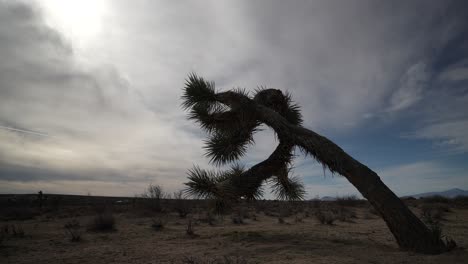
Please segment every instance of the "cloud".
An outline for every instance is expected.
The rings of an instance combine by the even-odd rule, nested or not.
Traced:
[[[348,1],[344,2],[314,1],[293,5],[279,1],[268,2],[236,1],[207,1],[202,5],[197,1],[176,2],[160,1],[109,1],[106,17],[99,17],[100,31],[84,44],[69,38],[63,27],[49,22],[45,1],[27,2],[2,2],[0,6],[0,105],[0,181],[4,182],[0,191],[35,189],[39,186],[59,191],[74,189],[67,184],[95,185],[104,194],[124,192],[124,185],[139,186],[154,180],[173,189],[180,188],[186,179],[186,170],[194,164],[208,165],[202,149],[203,134],[196,125],[186,120],[185,114],[180,108],[181,89],[188,73],[194,71],[216,83],[219,89],[242,87],[252,90],[261,85],[288,90],[302,107],[306,126],[326,135],[342,135],[392,118],[396,123],[399,117],[412,114],[422,120],[411,136],[457,143],[462,146],[466,143],[462,132],[465,125],[464,115],[450,116],[466,109],[460,90],[449,92],[448,81],[462,82],[465,64],[454,64],[441,58],[454,44],[463,30],[463,15],[453,11],[462,9],[450,3],[417,1],[389,3],[377,3],[373,1]],[[277,144],[271,131],[264,131],[255,137],[257,143],[242,162],[251,164],[267,157]],[[433,84],[436,78],[444,89],[437,90]],[[37,136],[23,131],[41,132],[48,137]],[[336,178],[336,186],[342,184],[341,178]],[[303,177],[311,176],[304,169]],[[443,133],[449,128],[455,131]]]
[[[8,3],[2,2],[0,8],[0,36],[2,40],[0,70],[0,124],[2,128],[0,132],[0,160],[2,164],[0,171],[0,179],[12,184],[18,182],[50,182],[61,180],[65,182],[83,180],[102,182],[151,182],[157,179],[166,183],[176,180],[180,188],[185,180],[185,170],[200,159],[202,152],[200,138],[178,128],[179,123],[164,116],[157,115],[142,103],[142,98],[132,86],[114,67],[100,64],[94,65],[84,65],[77,60],[70,45],[56,31],[45,25],[39,8],[21,3]],[[48,137],[38,137],[38,131]],[[112,193],[102,188],[103,194]]]
[[[409,107],[413,105],[422,99],[424,91],[428,84],[430,75],[429,75],[426,64],[422,62],[418,62],[410,67],[402,77],[400,81],[399,87],[392,95],[390,102],[390,106],[387,111],[396,111],[404,109]]]

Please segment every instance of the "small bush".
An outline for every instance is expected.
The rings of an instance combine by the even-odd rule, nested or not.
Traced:
[[[160,185],[150,184],[147,189],[142,195],[142,198],[145,198],[147,203],[148,204],[150,209],[156,212],[160,212],[163,210],[162,205],[162,200],[169,196],[163,190],[163,189]]]
[[[163,229],[165,225],[165,221],[161,218],[160,217],[156,218],[154,218],[153,217],[151,226],[155,231],[159,231]]]
[[[110,211],[106,211],[99,213],[95,216],[90,224],[89,229],[95,231],[99,231],[103,232],[107,231],[111,231],[115,230],[115,219],[113,215]]]
[[[5,240],[6,241],[8,234],[8,227],[6,224],[0,231],[0,248],[3,244]]]
[[[337,215],[337,217],[340,221],[345,222],[354,222],[351,220],[357,218],[356,212],[345,207],[338,207],[335,212]]]
[[[333,225],[334,222],[338,219],[335,213],[333,213],[330,209],[326,209],[320,208],[316,211],[315,215],[318,221],[322,224]]]
[[[213,214],[209,209],[206,214],[206,219],[207,223],[211,226],[214,226],[215,224],[216,219],[215,218]]]
[[[444,220],[444,217],[445,213],[450,211],[449,207],[446,204],[442,204],[430,203],[428,204],[423,204],[421,207],[421,217],[423,218],[430,219],[434,219],[438,221]]]
[[[240,215],[235,214],[231,216],[232,223],[235,224],[244,224],[244,220],[243,219]]]
[[[296,214],[295,217],[295,222],[298,223],[302,223],[303,222],[303,218],[298,214]]]
[[[247,264],[249,263],[245,257],[237,255],[233,256],[226,255],[226,256],[216,258],[198,258],[200,257],[187,256],[183,258],[182,263],[187,264]]]
[[[21,225],[17,224],[13,224],[11,225],[10,226],[10,230],[11,234],[13,237],[17,237],[21,238],[25,237],[25,232]]]
[[[66,230],[70,238],[70,241],[74,242],[78,242],[81,241],[81,233],[80,228],[81,226],[79,222],[75,219],[73,219],[65,224],[64,227]]]
[[[285,224],[286,223],[283,217],[279,216],[281,217],[278,217],[278,223],[281,224]]]
[[[194,238],[192,237],[196,237],[198,236],[195,232],[192,219],[189,219],[187,225],[186,229],[186,233],[188,236]]]

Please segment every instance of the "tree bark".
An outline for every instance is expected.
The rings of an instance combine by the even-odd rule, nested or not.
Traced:
[[[376,173],[350,156],[338,146],[328,139],[306,128],[288,123],[286,119],[271,109],[262,105],[256,103],[247,97],[229,91],[217,94],[217,99],[221,102],[231,107],[242,107],[249,110],[260,121],[271,127],[278,135],[282,140],[286,140],[302,148],[320,162],[325,165],[333,172],[340,174],[348,179],[372,205],[379,213],[383,218],[396,240],[400,248],[428,254],[437,254],[446,251],[450,249],[439,237],[435,236],[423,222],[413,214],[403,202],[384,184]]]

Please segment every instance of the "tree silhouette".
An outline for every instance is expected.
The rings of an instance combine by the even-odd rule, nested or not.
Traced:
[[[239,89],[217,92],[213,82],[209,82],[194,74],[189,74],[183,93],[183,108],[189,111],[188,117],[198,123],[209,135],[205,143],[206,153],[213,165],[221,165],[234,162],[245,154],[248,146],[254,143],[253,135],[262,123],[273,129],[279,142],[277,147],[267,159],[247,169],[237,164],[226,171],[204,170],[196,166],[189,171],[188,193],[201,197],[217,199],[220,203],[241,199],[255,199],[262,196],[262,185],[267,181],[272,181],[274,191],[279,198],[286,199],[299,200],[304,197],[305,189],[298,179],[289,175],[289,169],[293,157],[292,153],[295,147],[312,157],[333,173],[341,174],[350,181],[381,215],[401,248],[423,253],[435,254],[450,250],[455,242],[447,243],[437,236],[420,220],[406,206],[380,179],[376,173],[350,156],[329,139],[301,126],[302,119],[298,105],[293,103],[289,94],[283,94],[282,90],[259,88],[251,98],[245,90]]]

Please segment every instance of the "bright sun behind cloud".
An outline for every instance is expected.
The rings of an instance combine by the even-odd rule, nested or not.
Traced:
[[[103,28],[103,18],[106,12],[108,5],[106,0],[38,0],[40,4],[43,8],[46,15],[46,22],[52,27],[57,29],[70,39],[74,44],[81,48],[96,40]]]

